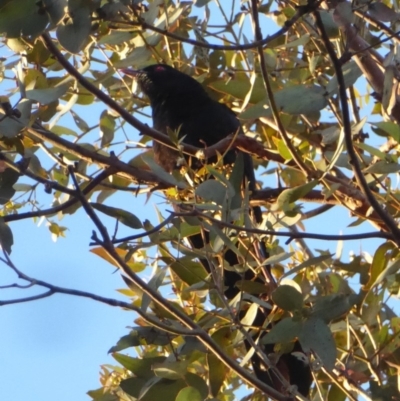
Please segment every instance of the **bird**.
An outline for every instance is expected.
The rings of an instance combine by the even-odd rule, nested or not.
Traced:
[[[178,137],[186,144],[192,145],[200,148],[212,146],[232,134],[244,135],[240,122],[234,112],[225,105],[211,98],[201,83],[192,77],[166,64],[152,64],[142,69],[136,70],[127,68],[121,69],[123,73],[134,78],[141,90],[149,99],[152,112],[153,128],[167,135],[170,130],[178,132]],[[310,368],[291,354],[283,354],[279,360],[286,366],[281,371],[291,384],[295,384],[302,395],[307,396],[312,382],[312,377]],[[233,270],[225,269],[224,274],[225,297],[232,300],[240,291],[236,284],[241,280],[252,280],[264,283],[251,269],[247,269],[245,273],[241,275]],[[171,172],[178,167],[179,153],[175,150],[154,140],[153,147],[155,161],[167,171]],[[256,376],[271,386],[276,388],[280,386],[278,379],[264,369],[259,356],[255,353],[252,357],[252,364]],[[257,186],[252,157],[247,153],[242,153],[243,161],[243,177],[247,180],[250,191],[254,191]],[[193,248],[202,249],[209,240],[209,232],[192,235],[188,238]],[[233,266],[239,263],[237,255],[229,248],[224,254],[224,259],[229,265]],[[231,164],[235,162],[239,152],[235,150],[229,150],[224,156],[223,164]],[[258,206],[252,208],[252,214],[256,223],[260,224],[262,220],[262,212]],[[254,322],[261,328],[266,316],[259,312]],[[200,261],[209,273],[212,269],[208,260],[200,258]],[[261,243],[260,254],[267,258],[265,245]],[[268,354],[273,352],[273,346],[267,345],[263,351]],[[296,342],[294,347],[295,351],[301,351],[300,343]],[[198,161],[194,160],[191,165],[197,168],[201,165]],[[246,349],[250,349],[250,344],[245,340]],[[215,157],[207,162],[216,161]]]
[[[134,77],[143,93],[149,98],[152,111],[153,128],[165,134],[170,130],[179,132],[179,137],[183,138],[183,142],[200,148],[212,146],[231,134],[237,134],[244,135],[241,125],[234,112],[225,105],[212,99],[200,83],[190,76],[164,64],[154,64],[140,70],[120,69],[124,74]],[[177,151],[156,141],[153,141],[154,160],[167,171],[172,172],[177,166],[179,155]],[[231,270],[226,270],[224,275],[225,293],[228,299],[232,299],[239,291],[236,285],[237,281],[254,279],[254,273],[248,269],[243,276]],[[252,193],[256,188],[256,180],[252,158],[248,153],[243,153],[243,175],[249,183],[249,189]],[[199,234],[190,236],[191,245],[195,248],[200,249],[204,247],[203,236]],[[223,256],[230,266],[238,264],[237,256],[233,251],[228,249]],[[233,164],[236,158],[236,150],[229,150],[224,157],[224,164]],[[259,225],[262,221],[262,215],[260,207],[252,208],[255,220]],[[201,259],[202,263],[209,273],[211,269],[207,260]],[[209,162],[215,161],[214,157]],[[196,166],[196,161],[191,164]],[[208,232],[204,233],[208,238]],[[197,167],[201,167],[198,162]]]

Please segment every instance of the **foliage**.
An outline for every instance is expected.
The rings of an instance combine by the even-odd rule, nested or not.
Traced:
[[[1,1],[0,30],[4,35],[4,48],[13,51],[12,58],[2,59],[0,73],[5,89],[1,92],[0,238],[4,251],[11,253],[13,221],[45,217],[54,238],[66,235],[56,216],[68,226],[68,215],[84,209],[94,223],[93,252],[121,269],[126,285],[127,304],[72,290],[68,293],[88,297],[136,312],[136,326],[110,349],[119,365],[102,369],[100,389],[88,393],[94,401],[169,400],[233,399],[237,396],[255,400],[267,398],[263,387],[253,377],[243,339],[266,331],[252,326],[257,308],[272,308],[264,327],[273,327],[260,340],[260,345],[275,343],[275,354],[298,338],[314,372],[313,399],[335,400],[363,398],[376,400],[393,399],[400,390],[396,379],[400,366],[400,322],[393,299],[399,294],[400,231],[397,226],[400,195],[395,183],[398,178],[400,104],[398,100],[399,23],[397,2],[256,2],[190,2],[118,0],[112,1],[86,0]],[[223,153],[230,145],[253,154],[262,188],[255,193],[239,192],[240,178],[224,170],[220,163],[193,172],[188,165],[170,175],[155,164],[149,147],[151,138],[177,147],[177,134],[163,135],[148,127],[148,100],[138,95],[131,81],[117,71],[125,66],[140,68],[155,62],[168,63],[198,79],[214,98],[230,106],[241,119],[247,138],[230,138],[204,154]],[[223,294],[220,263],[227,248],[233,250],[242,262],[237,271],[252,269],[262,275],[262,265],[271,264],[276,283],[241,282],[241,295],[228,303]],[[158,227],[117,201],[120,192],[129,192],[146,202],[156,190],[169,205],[184,205],[182,213],[171,212],[169,207],[158,212]],[[356,253],[347,261],[340,250],[352,239],[377,238],[375,251]],[[210,246],[199,251],[188,248],[185,237],[204,230],[210,231]],[[346,235],[323,235],[332,216],[342,216],[339,209],[347,209],[351,215],[341,223]],[[35,300],[62,290],[24,275],[5,254],[4,261],[25,281],[49,289]],[[257,227],[246,216],[251,205],[262,205],[265,223]],[[263,262],[254,251],[253,243],[265,241],[271,258]],[[314,252],[312,239],[338,241],[338,253],[332,256],[323,241]],[[94,108],[101,108],[100,118],[93,127],[86,120]],[[215,270],[210,276],[198,260],[199,255],[210,260]],[[51,208],[41,208],[42,188],[53,199]],[[119,236],[119,223],[137,231],[127,238]],[[140,273],[152,267],[152,279],[147,283],[140,279]],[[297,392],[286,384],[287,395],[267,394],[282,400]],[[194,154],[197,149],[181,146],[181,151]],[[137,354],[129,356],[123,352],[132,346]],[[129,123],[144,135],[137,138]],[[238,310],[247,311],[240,321]]]

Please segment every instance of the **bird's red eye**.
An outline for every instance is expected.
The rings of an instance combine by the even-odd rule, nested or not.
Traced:
[[[157,66],[155,69],[156,72],[161,72],[165,71],[165,68],[162,66]]]

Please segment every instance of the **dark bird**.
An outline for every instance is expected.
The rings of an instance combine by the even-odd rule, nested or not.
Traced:
[[[232,134],[244,135],[239,121],[234,113],[227,107],[211,98],[201,84],[191,77],[167,65],[155,64],[140,70],[122,69],[122,72],[136,79],[142,92],[149,98],[152,111],[153,124],[155,129],[165,134],[170,130],[179,131],[179,138],[183,138],[183,142],[200,148],[213,145]],[[291,384],[296,384],[301,394],[307,397],[312,381],[310,368],[291,354],[282,354],[279,360],[278,368]],[[167,171],[172,172],[177,166],[178,152],[155,141],[153,146],[155,160]],[[239,291],[235,283],[244,279],[264,282],[255,276],[254,272],[249,268],[243,276],[231,270],[224,271],[225,296],[231,300]],[[258,378],[281,391],[279,381],[270,370],[265,370],[258,355],[254,354],[252,358],[253,368]],[[243,152],[244,168],[243,175],[248,181],[250,191],[255,191],[256,183],[252,159],[249,154]],[[190,236],[189,241],[194,248],[200,249],[204,247],[204,240],[209,240],[207,231],[203,236],[199,234]],[[232,267],[240,262],[235,253],[228,249],[224,254],[224,258]],[[224,164],[234,163],[237,156],[237,150],[230,150],[224,157]],[[262,213],[258,206],[251,210],[257,224],[262,221]],[[254,325],[262,326],[265,319],[265,314],[260,313],[256,318]],[[209,273],[212,268],[205,258],[200,261]],[[266,354],[273,352],[273,345],[263,348]],[[300,345],[296,342],[294,346],[294,351],[301,351]],[[265,249],[262,243],[260,253],[267,257]],[[192,161],[192,166],[196,166],[196,161]],[[249,350],[250,346],[246,341],[246,346]]]
[[[122,72],[135,78],[143,92],[148,96],[152,110],[153,128],[167,135],[168,130],[179,130],[179,138],[184,137],[184,142],[200,148],[212,146],[228,136],[237,133],[244,135],[239,121],[231,109],[211,98],[200,83],[191,77],[167,65],[155,64],[141,70],[121,69]],[[155,161],[170,173],[177,167],[178,152],[154,140],[153,146]],[[239,291],[235,284],[243,279],[250,280],[254,279],[253,273],[249,268],[243,276],[231,270],[225,271],[224,282],[226,288],[225,295],[231,300]],[[243,153],[244,169],[243,175],[248,180],[250,192],[257,188],[252,158],[249,154]],[[199,250],[205,246],[201,234],[190,236],[190,243]],[[233,251],[227,250],[224,255],[225,260],[232,266],[238,264],[237,256]],[[236,157],[236,150],[228,151],[224,158],[224,164],[234,163]],[[262,214],[259,207],[255,207],[252,212],[257,223],[262,223]],[[210,273],[211,268],[206,260],[200,260]]]

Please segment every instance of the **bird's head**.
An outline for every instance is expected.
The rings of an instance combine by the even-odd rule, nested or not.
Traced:
[[[138,83],[141,89],[149,98],[151,102],[157,101],[164,98],[172,97],[203,96],[206,94],[201,84],[188,75],[177,70],[165,64],[154,64],[139,70],[127,69],[121,69],[120,71],[127,75],[134,77]]]

